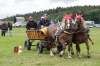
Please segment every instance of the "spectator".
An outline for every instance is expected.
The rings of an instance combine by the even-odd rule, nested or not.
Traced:
[[[44,18],[40,20],[39,24],[38,25],[39,30],[42,26],[49,26],[51,24],[49,20],[48,21],[48,17],[47,14],[44,14],[43,18],[44,16]]]
[[[37,23],[34,21],[32,16],[29,16],[29,20],[27,24],[26,25],[26,29],[29,30],[33,29],[37,29]]]
[[[9,36],[12,37],[12,23],[10,23],[9,28]]]
[[[6,23],[4,21],[1,26],[1,32],[2,30],[1,36],[5,36],[6,30]]]

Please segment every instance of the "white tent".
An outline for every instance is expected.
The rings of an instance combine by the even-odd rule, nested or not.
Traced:
[[[16,17],[16,22],[25,22],[25,18],[23,17]]]

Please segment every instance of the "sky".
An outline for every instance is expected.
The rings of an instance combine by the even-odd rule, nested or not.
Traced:
[[[18,14],[24,14],[31,13],[35,11],[37,12],[45,10],[52,9],[58,7],[66,7],[75,6],[79,5],[77,6],[91,5],[100,5],[100,0],[0,0],[0,19],[4,19],[4,18]]]

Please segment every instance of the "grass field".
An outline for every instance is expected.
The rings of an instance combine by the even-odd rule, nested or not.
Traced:
[[[77,54],[76,56],[76,51],[75,54],[71,56],[73,57],[72,59],[68,59],[67,56],[67,48],[65,54],[64,53],[63,57],[59,57],[59,54],[54,55],[56,56],[51,57],[49,53],[50,52],[44,49],[43,53],[42,54],[38,54],[36,51],[36,46],[32,46],[30,51],[25,50],[24,47],[24,42],[27,38],[26,31],[25,33],[26,29],[24,28],[13,28],[13,36],[11,37],[10,38],[7,32],[5,38],[4,36],[0,36],[0,66],[100,66],[100,29],[96,28],[90,28],[90,35],[95,44],[93,46],[90,41],[89,43],[90,47],[91,58],[87,58],[87,56],[86,58],[87,54],[86,46],[87,45],[83,44],[80,45],[81,49],[82,58],[78,58]],[[14,53],[14,46],[19,46],[20,44],[21,42],[22,44],[22,55],[18,55],[17,53]],[[73,46],[74,48],[74,52],[75,50],[75,45]],[[33,43],[36,44],[36,42]]]

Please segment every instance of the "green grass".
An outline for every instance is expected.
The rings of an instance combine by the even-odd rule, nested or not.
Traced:
[[[64,53],[63,57],[59,57],[59,54],[54,55],[56,56],[51,57],[49,53],[50,52],[44,49],[44,50],[42,54],[38,54],[36,51],[36,46],[32,46],[30,51],[25,50],[24,47],[24,42],[27,38],[26,31],[25,33],[26,29],[24,28],[13,28],[13,36],[11,37],[10,38],[7,32],[5,38],[4,36],[0,36],[0,66],[100,66],[100,35],[99,37],[100,33],[100,29],[94,28],[90,28],[90,35],[95,44],[93,46],[90,41],[89,43],[90,47],[91,58],[88,58],[86,57],[87,55],[86,45],[84,44],[82,44],[80,45],[81,49],[82,58],[78,58],[78,56],[76,55],[76,51],[74,55],[72,55],[73,58],[72,59],[68,59],[67,56],[67,48],[65,54]],[[14,46],[19,46],[20,44],[21,42],[22,44],[22,55],[18,55],[17,53],[14,53]],[[74,52],[75,50],[75,45],[73,46],[74,48]],[[36,42],[32,43],[35,44],[36,44]]]

